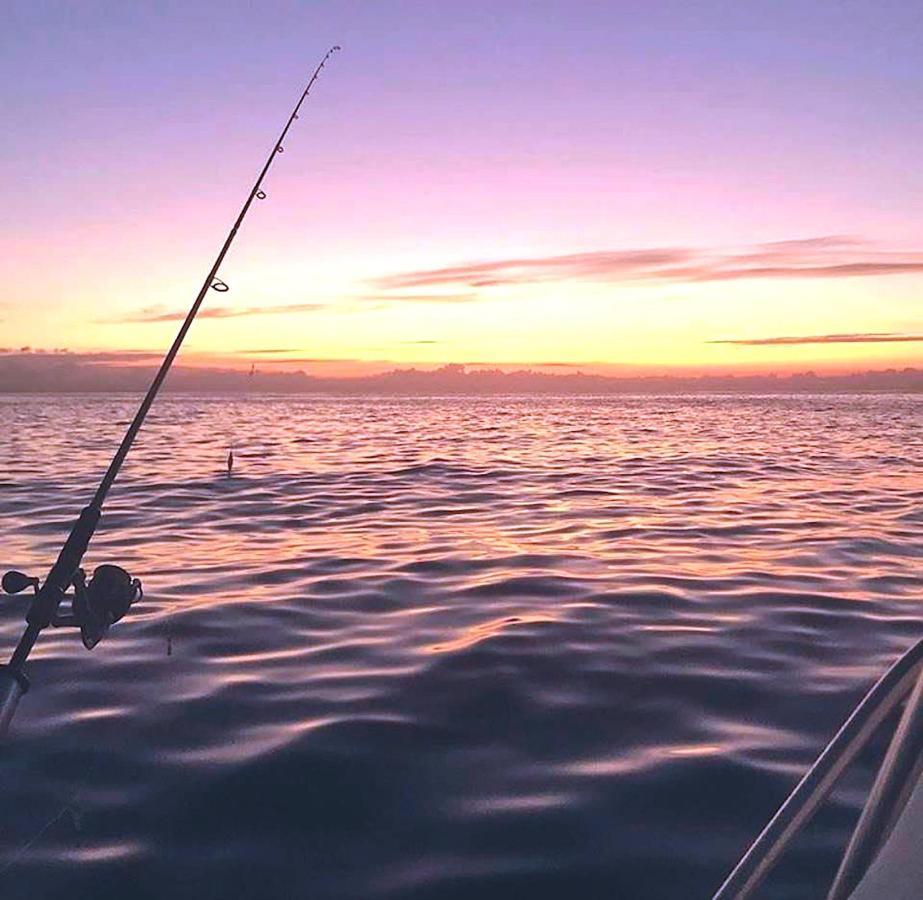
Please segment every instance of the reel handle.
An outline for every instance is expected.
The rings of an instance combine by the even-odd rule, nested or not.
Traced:
[[[4,592],[8,594],[16,594],[21,592],[30,586],[37,591],[39,586],[39,578],[28,576],[20,571],[14,570],[10,570],[3,575],[1,584]]]

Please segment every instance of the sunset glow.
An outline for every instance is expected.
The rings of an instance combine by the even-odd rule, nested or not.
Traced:
[[[2,62],[9,135],[0,154],[10,191],[0,235],[3,272],[0,317],[5,351],[159,352],[168,345],[313,58],[336,39],[346,48],[324,76],[267,184],[268,200],[255,209],[221,272],[232,291],[209,296],[181,357],[183,365],[293,370],[337,376],[457,363],[472,366],[609,373],[848,371],[917,366],[923,361],[923,223],[918,155],[923,119],[906,115],[919,98],[914,5],[858,8],[837,17],[793,3],[775,5],[771,20],[754,4],[703,11],[669,2],[640,10],[621,4],[511,4],[469,3],[447,15],[436,4],[280,4],[257,21],[241,7],[217,18],[202,10],[164,17],[152,8],[58,9],[53,16],[22,4],[13,12]]]
[[[486,900],[621,897],[637,900],[923,897],[921,765],[923,461],[923,3],[919,0],[155,0],[11,0],[0,19],[3,215],[0,219],[0,644],[0,742],[11,777],[0,780],[2,900],[252,897],[262,900]]]

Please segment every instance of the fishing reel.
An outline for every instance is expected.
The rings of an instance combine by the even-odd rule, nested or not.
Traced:
[[[53,627],[79,627],[84,647],[92,650],[106,634],[111,626],[123,618],[133,603],[143,596],[142,583],[119,566],[107,564],[96,567],[88,583],[84,570],[78,567],[71,581],[74,593],[64,595],[70,602],[70,611],[63,614],[56,612],[51,621]],[[14,570],[5,573],[2,578],[2,589],[9,594],[16,594],[30,587],[38,594],[39,590],[39,579]]]

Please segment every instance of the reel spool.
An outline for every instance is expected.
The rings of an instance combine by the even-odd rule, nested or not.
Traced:
[[[107,633],[110,627],[124,617],[134,602],[144,596],[140,580],[131,576],[126,570],[116,565],[106,564],[96,567],[88,584],[83,570],[79,568],[72,579],[73,593],[64,596],[71,601],[71,613],[57,614],[51,623],[53,627],[79,627],[84,647],[92,650]],[[16,594],[31,586],[37,594],[39,589],[39,579],[14,570],[6,572],[2,579],[2,589],[9,594]]]

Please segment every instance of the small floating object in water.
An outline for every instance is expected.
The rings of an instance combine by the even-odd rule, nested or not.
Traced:
[[[49,627],[73,626],[79,629],[86,649],[92,649],[106,633],[111,625],[120,620],[133,602],[142,596],[140,581],[119,567],[110,565],[97,567],[90,582],[86,583],[81,563],[100,520],[104,502],[166,377],[208,290],[227,291],[229,286],[216,275],[255,197],[262,192],[262,183],[292,124],[326,62],[339,46],[330,49],[316,68],[248,195],[213,264],[122,439],[91,501],[81,512],[45,581],[13,570],[5,574],[0,585],[6,593],[17,594],[31,586],[34,592],[26,616],[26,625],[8,663],[0,666],[0,738],[6,735],[19,702],[30,685],[24,670],[28,658],[41,632]],[[71,611],[62,615],[58,610],[67,597]],[[228,478],[233,468],[233,452],[228,456]]]
[[[233,465],[234,459],[233,450],[230,450],[227,459],[227,477],[230,478],[232,474]]]

